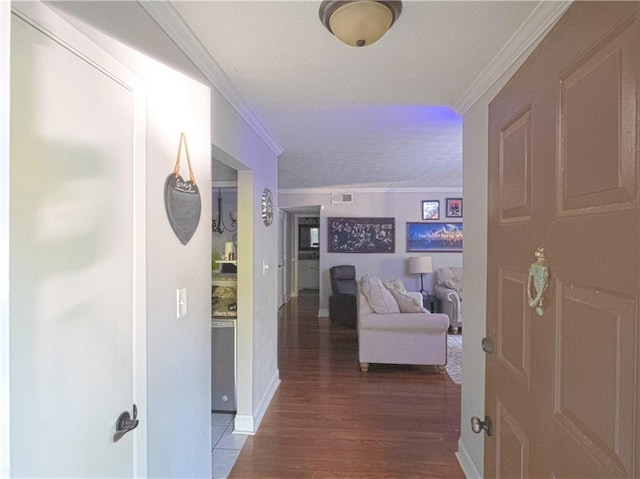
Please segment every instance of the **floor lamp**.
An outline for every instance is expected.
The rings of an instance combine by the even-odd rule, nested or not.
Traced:
[[[421,280],[421,287],[420,292],[428,297],[431,295],[424,289],[423,280],[423,275],[427,273],[433,273],[432,257],[428,256],[421,256],[419,257],[413,257],[409,258],[409,272],[413,274],[420,274]]]

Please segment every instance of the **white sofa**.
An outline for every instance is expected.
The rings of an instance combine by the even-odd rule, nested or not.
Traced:
[[[451,332],[457,332],[462,325],[462,277],[463,271],[462,267],[446,267],[436,270],[436,283],[433,290],[435,295],[440,299],[442,307],[442,312],[446,314],[449,318]]]
[[[426,365],[437,365],[440,372],[444,372],[444,366],[447,361],[447,332],[449,325],[448,317],[444,314],[433,314],[428,312],[379,314],[372,310],[366,298],[359,287],[358,294],[357,326],[358,334],[360,367],[362,372],[367,372],[371,363]],[[421,305],[422,297],[420,292],[409,293]]]

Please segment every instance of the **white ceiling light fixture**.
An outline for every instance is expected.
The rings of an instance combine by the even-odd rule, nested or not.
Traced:
[[[361,47],[370,45],[379,40],[400,16],[402,9],[402,1],[351,0],[347,1],[323,0],[320,6],[319,15],[324,26],[335,36],[343,42],[351,46]]]

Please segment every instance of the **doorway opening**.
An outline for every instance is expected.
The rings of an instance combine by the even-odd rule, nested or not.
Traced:
[[[318,292],[320,288],[320,269],[322,234],[322,230],[320,218],[320,205],[301,208],[289,209],[288,211],[293,214],[292,243],[292,250],[291,255],[295,260],[292,270],[292,296],[298,296],[302,291],[309,290]]]
[[[234,436],[234,422],[237,410],[237,357],[238,341],[237,328],[238,302],[238,273],[237,269],[238,251],[238,171],[220,161],[212,159],[212,195],[211,230],[211,420],[212,442],[212,465],[233,463],[247,436]]]

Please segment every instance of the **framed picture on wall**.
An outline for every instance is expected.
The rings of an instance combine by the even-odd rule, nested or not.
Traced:
[[[349,217],[345,218],[329,217],[327,221],[328,237],[328,253],[395,253],[395,218],[363,218]]]
[[[463,247],[463,232],[462,223],[419,223],[407,222],[407,252],[461,252]]]
[[[463,218],[463,202],[462,198],[446,198],[446,217],[453,218]]]
[[[427,200],[422,202],[422,220],[440,220],[440,204],[439,200]]]

